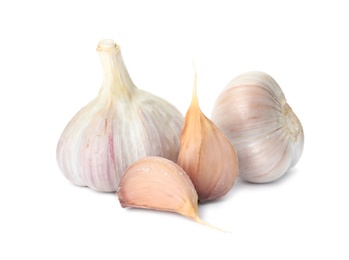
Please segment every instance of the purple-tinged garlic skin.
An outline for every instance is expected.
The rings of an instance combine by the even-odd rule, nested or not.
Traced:
[[[235,78],[226,86],[218,97],[213,108],[211,119],[232,143],[236,150],[239,161],[239,176],[246,181],[257,183],[264,183],[273,181],[281,177],[291,168],[296,165],[302,155],[304,144],[304,132],[300,121],[287,103],[283,92],[275,80],[267,74],[262,72],[247,72]]]
[[[99,43],[97,50],[103,67],[104,79],[97,98],[84,107],[73,117],[64,130],[57,145],[57,162],[62,172],[72,183],[82,186],[87,186],[97,191],[110,192],[115,192],[118,188],[121,177],[127,167],[135,161],[146,156],[161,156],[177,162],[179,147],[179,137],[183,122],[183,116],[175,107],[163,99],[137,88],[132,81],[128,73],[122,58],[119,46],[111,40],[104,40]]]

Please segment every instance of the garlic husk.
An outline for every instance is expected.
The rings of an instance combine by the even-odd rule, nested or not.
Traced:
[[[268,74],[261,72],[247,72],[233,79],[223,90],[217,99],[214,106],[211,119],[218,126],[231,142],[236,149],[239,161],[239,176],[249,182],[262,183],[274,181],[282,176],[291,168],[296,165],[302,154],[304,143],[304,135],[302,126],[298,118],[287,103],[283,92],[275,80]]]
[[[161,157],[150,156],[142,158],[131,165],[127,168],[121,180],[120,185],[117,191],[118,198],[120,203],[123,208],[129,207],[149,209],[172,212],[180,214],[193,220],[201,224],[207,225],[218,230],[224,231],[207,223],[198,217],[198,197],[195,188],[186,172],[178,165],[172,161]]]
[[[87,186],[95,190],[109,192],[116,191],[123,173],[128,166],[140,158],[147,156],[161,156],[176,161],[178,157],[179,147],[179,137],[183,121],[183,116],[175,107],[163,99],[137,88],[131,80],[123,61],[119,46],[111,40],[101,40],[97,48],[104,74],[104,78],[97,98],[92,101],[78,112],[68,124],[64,130],[57,145],[57,161],[62,172],[72,183],[82,186]]]
[[[210,120],[201,112],[198,101],[196,87],[196,73],[195,78],[192,99],[190,106],[186,114],[180,140],[180,148],[178,160],[178,164],[185,170],[190,177],[198,194],[199,200],[202,202],[216,199],[225,195],[233,186],[236,180],[238,173],[238,159],[234,148],[227,138],[223,134],[215,125],[211,120]]]

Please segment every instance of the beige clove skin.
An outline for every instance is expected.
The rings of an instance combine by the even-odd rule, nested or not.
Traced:
[[[198,197],[194,187],[189,177],[182,168],[172,161],[161,157],[151,156],[140,159],[127,168],[121,180],[117,193],[120,203],[122,207],[129,207],[151,209],[177,213],[189,218],[199,223],[224,232],[228,232],[211,225],[198,217]]]
[[[199,220],[198,213],[198,197],[194,187],[188,176],[183,169],[173,162],[164,158],[158,157],[146,157],[137,161],[127,168],[121,181],[117,193],[120,203],[122,207],[133,207],[175,212],[197,221]]]
[[[197,191],[200,202],[212,200],[222,197],[232,188],[238,175],[238,159],[234,147],[218,128],[216,127],[214,123],[210,120],[201,112],[198,101],[196,87],[196,73],[195,75],[194,86],[191,104],[186,114],[180,138],[180,147],[178,159],[178,163],[189,175]]]
[[[300,121],[286,101],[284,94],[277,82],[269,75],[263,72],[253,72],[243,73],[230,82],[221,93],[217,99],[212,112],[212,121],[218,126],[231,142],[234,146],[238,155],[240,167],[239,172],[239,176],[246,181],[257,183],[264,183],[276,180],[282,176],[291,168],[296,165],[302,154],[304,143],[304,135],[302,126]]]

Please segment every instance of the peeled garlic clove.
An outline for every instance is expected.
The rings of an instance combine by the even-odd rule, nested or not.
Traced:
[[[215,227],[200,219],[198,215],[198,196],[190,179],[184,170],[174,162],[164,158],[158,157],[145,157],[135,162],[127,168],[121,180],[117,194],[122,207],[130,207],[150,209],[173,212],[180,214],[197,222],[225,232],[225,231]]]
[[[179,147],[179,137],[184,118],[179,111],[165,100],[137,88],[132,81],[128,73],[122,58],[119,46],[111,40],[101,40],[98,45],[97,50],[103,67],[104,79],[97,98],[92,101],[78,112],[68,124],[64,130],[57,145],[57,161],[62,172],[70,181],[77,185],[86,186],[99,191],[116,191],[123,173],[128,166],[138,159],[147,156],[161,156],[177,162]]]
[[[299,120],[287,103],[283,92],[275,80],[270,76],[262,72],[249,72],[239,76],[232,80],[220,94],[214,106],[212,116],[212,120],[222,131],[228,138],[234,146],[238,155],[240,168],[239,171],[239,176],[247,181],[259,183],[270,182],[279,178],[298,162],[302,154],[304,143],[304,135],[302,126]]]
[[[185,120],[180,139],[180,148],[178,160],[178,164],[185,170],[190,177],[195,187],[201,202],[216,199],[225,195],[231,189],[235,182],[238,174],[238,159],[234,148],[230,142],[214,124],[200,111],[196,90],[196,74],[195,76],[194,89],[191,104],[186,114]]]

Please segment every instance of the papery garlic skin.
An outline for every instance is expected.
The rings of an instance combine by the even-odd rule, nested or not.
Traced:
[[[109,192],[116,191],[123,173],[127,167],[135,161],[146,156],[161,156],[176,161],[178,157],[179,147],[179,137],[183,121],[183,116],[175,107],[163,99],[137,88],[132,81],[128,73],[122,58],[119,46],[111,40],[104,40],[99,43],[97,50],[103,67],[104,79],[97,98],[92,101],[78,112],[68,124],[62,134],[57,146],[57,161],[62,172],[72,183],[82,186],[87,186],[95,190]]]
[[[196,74],[195,76],[194,89],[191,104],[186,114],[180,140],[180,148],[178,160],[178,164],[188,173],[196,189],[200,201],[202,202],[217,199],[225,195],[233,186],[236,180],[238,173],[238,159],[234,147],[218,128],[201,111],[198,102],[196,90]]]
[[[235,78],[226,86],[217,99],[213,108],[211,119],[218,126],[231,142],[236,149],[239,161],[239,176],[249,182],[262,183],[274,181],[283,175],[298,162],[303,152],[304,140],[304,135],[302,126],[299,120],[287,103],[284,95],[281,89],[275,80],[267,74],[262,72],[247,72]]]

